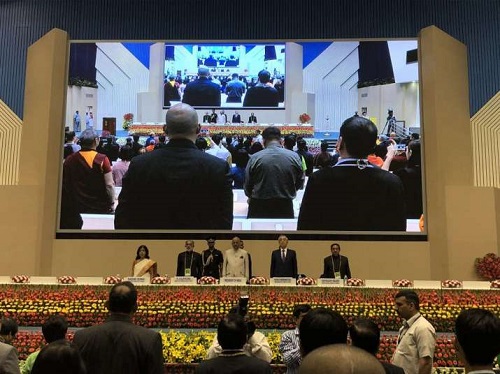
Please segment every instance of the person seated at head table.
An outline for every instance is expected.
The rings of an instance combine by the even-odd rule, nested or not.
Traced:
[[[132,270],[132,277],[144,277],[150,280],[154,277],[158,275],[157,270],[157,263],[149,258],[149,250],[147,246],[143,245],[138,247],[135,260],[133,261]]]

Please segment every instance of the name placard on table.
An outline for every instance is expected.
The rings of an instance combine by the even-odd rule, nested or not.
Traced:
[[[247,281],[248,280],[244,277],[222,277],[219,282],[220,282],[220,285],[246,285]]]
[[[145,277],[126,277],[125,276],[124,281],[128,281],[134,284],[146,284],[150,282],[147,282]]]
[[[197,284],[197,280],[195,277],[189,276],[177,276],[171,278],[171,283],[169,284],[176,285],[195,285]]]
[[[337,278],[321,278],[317,280],[317,284],[320,286],[327,287],[339,287],[344,286],[344,282],[343,279]]]
[[[296,282],[295,278],[291,277],[272,277],[274,278],[270,278],[270,285],[275,286],[295,286],[296,284]]]

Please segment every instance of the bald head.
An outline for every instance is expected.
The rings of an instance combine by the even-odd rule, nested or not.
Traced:
[[[300,367],[299,374],[314,374],[318,373],[329,374],[384,374],[385,370],[375,357],[365,351],[355,347],[342,344],[335,344],[321,347],[313,351],[305,357]]]
[[[113,313],[130,314],[136,311],[137,305],[137,291],[135,287],[131,282],[125,281],[126,282],[121,282],[114,285],[111,290],[106,305],[109,311]]]
[[[187,104],[183,103],[179,103],[171,107],[166,114],[166,118],[165,133],[168,135],[170,139],[181,138],[189,139],[194,142],[199,132],[198,116],[194,108]]]

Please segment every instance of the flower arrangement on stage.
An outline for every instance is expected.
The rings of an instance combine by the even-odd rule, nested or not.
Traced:
[[[463,284],[462,281],[456,280],[445,280],[441,282],[441,287],[444,288],[462,288]]]
[[[500,279],[500,257],[493,253],[488,253],[482,258],[476,258],[475,263],[476,272],[482,277],[487,280],[493,280]]]
[[[316,285],[316,280],[310,277],[302,277],[298,279],[297,280],[296,284],[298,285],[307,286],[311,286]]]
[[[394,280],[393,283],[393,287],[399,287],[404,288],[413,287],[413,282],[407,279],[400,279],[398,280]]]
[[[364,280],[357,278],[349,278],[351,279],[347,279],[346,285],[349,286],[357,287],[364,286],[365,283]]]
[[[252,285],[265,285],[269,284],[269,280],[267,278],[259,276],[255,276],[251,278],[249,282]]]
[[[20,283],[18,284],[29,283],[30,281],[30,277],[25,275],[16,275],[18,276],[13,276],[11,277],[11,281],[14,283]]]
[[[76,278],[72,276],[61,276],[57,278],[58,283],[63,284],[76,284]]]
[[[500,279],[492,281],[491,280],[490,287],[491,288],[500,288]]]
[[[169,284],[170,282],[170,278],[166,276],[157,276],[152,278],[150,283],[153,284]]]
[[[304,124],[306,123],[310,123],[308,122],[312,119],[311,118],[307,113],[303,113],[299,115],[299,119],[300,123]]]
[[[203,285],[214,285],[218,283],[218,281],[216,278],[209,276],[203,276],[198,280],[198,284]]]
[[[125,113],[123,117],[123,124],[122,126],[124,130],[128,130],[128,129],[133,122],[134,116],[132,113]]]
[[[116,284],[121,282],[122,280],[120,276],[118,275],[114,275],[116,276],[108,276],[103,278],[103,283],[106,284]]]

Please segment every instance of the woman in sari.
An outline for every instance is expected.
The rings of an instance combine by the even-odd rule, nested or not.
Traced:
[[[133,263],[132,270],[132,277],[145,277],[150,281],[153,277],[157,276],[157,263],[149,258],[149,251],[146,245],[142,245],[137,248],[136,258]]]

